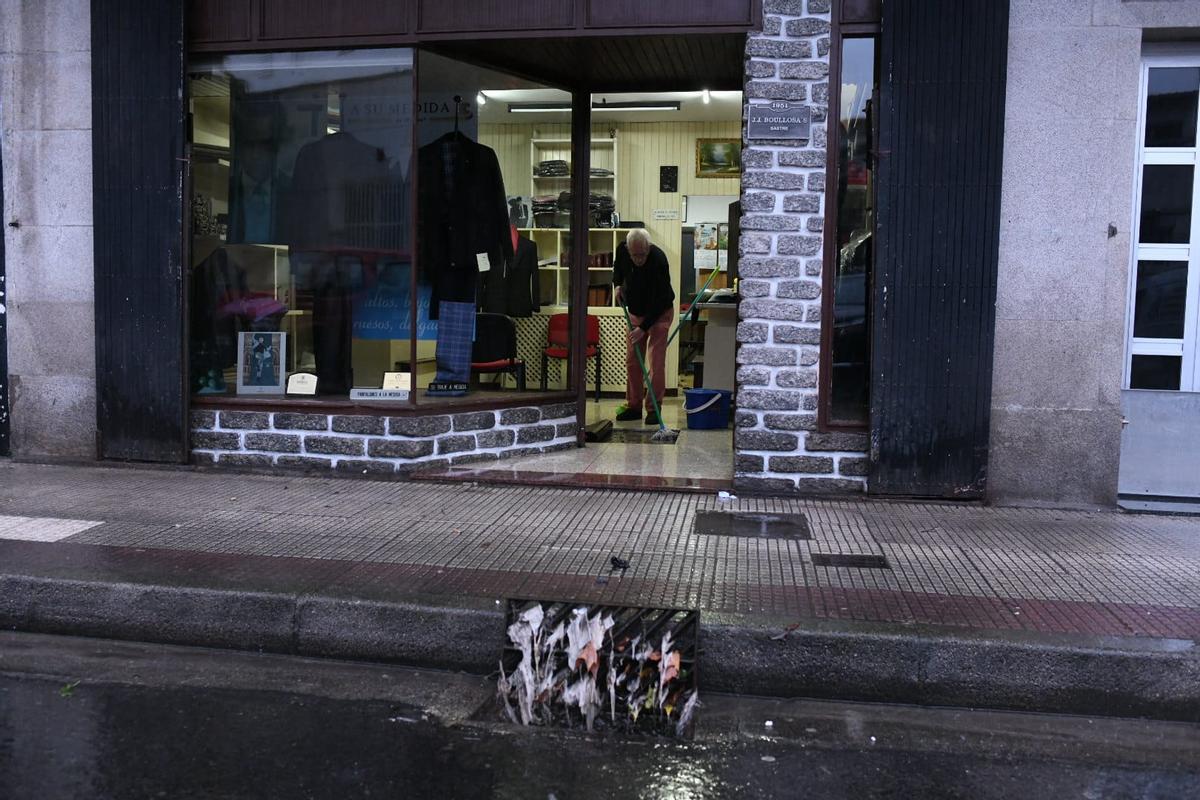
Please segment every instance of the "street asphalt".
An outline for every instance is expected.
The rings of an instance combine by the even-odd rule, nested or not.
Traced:
[[[701,612],[700,681],[702,690],[1200,721],[1200,518],[932,503],[756,497],[221,473],[183,469],[0,463],[0,627],[15,630],[387,662],[487,674],[495,669],[504,640],[503,608],[509,599],[566,601],[610,606],[697,609]],[[628,568],[612,569],[614,555]]]

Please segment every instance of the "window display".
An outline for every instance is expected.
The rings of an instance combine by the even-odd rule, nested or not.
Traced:
[[[288,345],[271,351],[277,362],[271,384],[253,382],[254,391],[282,393],[288,372],[315,372],[318,395],[346,396],[354,385],[377,385],[384,371],[393,369],[392,350],[407,351],[411,327],[411,291],[400,288],[411,273],[412,50],[391,50],[233,55],[195,64],[189,79],[193,166],[191,305],[191,386],[199,394],[226,394],[234,383],[245,392],[247,363],[236,341],[246,332],[269,333]],[[387,324],[380,325],[375,309],[387,307]]]

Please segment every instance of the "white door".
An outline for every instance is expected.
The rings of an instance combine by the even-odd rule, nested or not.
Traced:
[[[1150,495],[1200,499],[1200,271],[1200,189],[1197,130],[1200,124],[1200,48],[1191,51],[1169,50],[1145,55],[1142,67],[1139,121],[1139,154],[1135,201],[1134,240],[1131,262],[1123,411],[1126,421],[1122,441],[1119,491],[1125,498]]]

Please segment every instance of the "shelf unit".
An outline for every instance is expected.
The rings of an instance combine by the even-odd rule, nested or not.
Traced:
[[[565,307],[569,300],[568,270],[561,265],[562,255],[570,249],[570,232],[565,226],[569,214],[556,218],[557,227],[522,228],[520,232],[538,245],[542,305],[557,308]],[[533,171],[538,163],[548,160],[562,160],[572,164],[570,138],[532,138],[530,142],[530,196],[557,195],[571,189],[571,176],[536,176]],[[615,135],[611,138],[592,138],[590,150],[591,167],[611,170],[613,175],[589,178],[590,190],[608,193],[617,203],[619,182],[618,169],[619,158],[618,139]],[[590,228],[588,253],[614,252],[628,229],[614,228]],[[611,286],[611,268],[589,268],[589,286]],[[611,307],[613,302],[610,290],[608,302],[602,305]]]
[[[544,177],[533,174],[533,169],[538,163],[548,160],[562,160],[571,165],[572,159],[570,138],[532,138],[530,142],[530,195],[556,194],[571,189],[571,179],[570,175]],[[595,190],[609,192],[616,203],[618,196],[618,140],[615,134],[613,138],[591,138],[590,158],[592,167],[612,170],[612,176],[590,178],[589,183]]]
[[[561,266],[560,258],[563,253],[569,251],[570,231],[565,228],[520,228],[519,233],[537,243],[539,258],[541,301],[542,306],[564,307],[568,304],[569,284],[568,269]],[[620,228],[590,228],[588,253],[611,252],[615,254],[618,244],[622,242],[630,229]],[[612,268],[588,268],[590,286],[612,285]],[[604,306],[615,306],[615,300],[611,298]]]

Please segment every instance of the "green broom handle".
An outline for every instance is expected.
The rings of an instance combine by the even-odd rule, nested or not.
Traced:
[[[686,315],[681,315],[667,341],[665,346],[669,347],[671,343],[680,330],[682,325],[685,320]],[[702,296],[719,270],[714,268],[701,290],[695,296],[694,303]],[[690,308],[688,313],[691,313]]]

